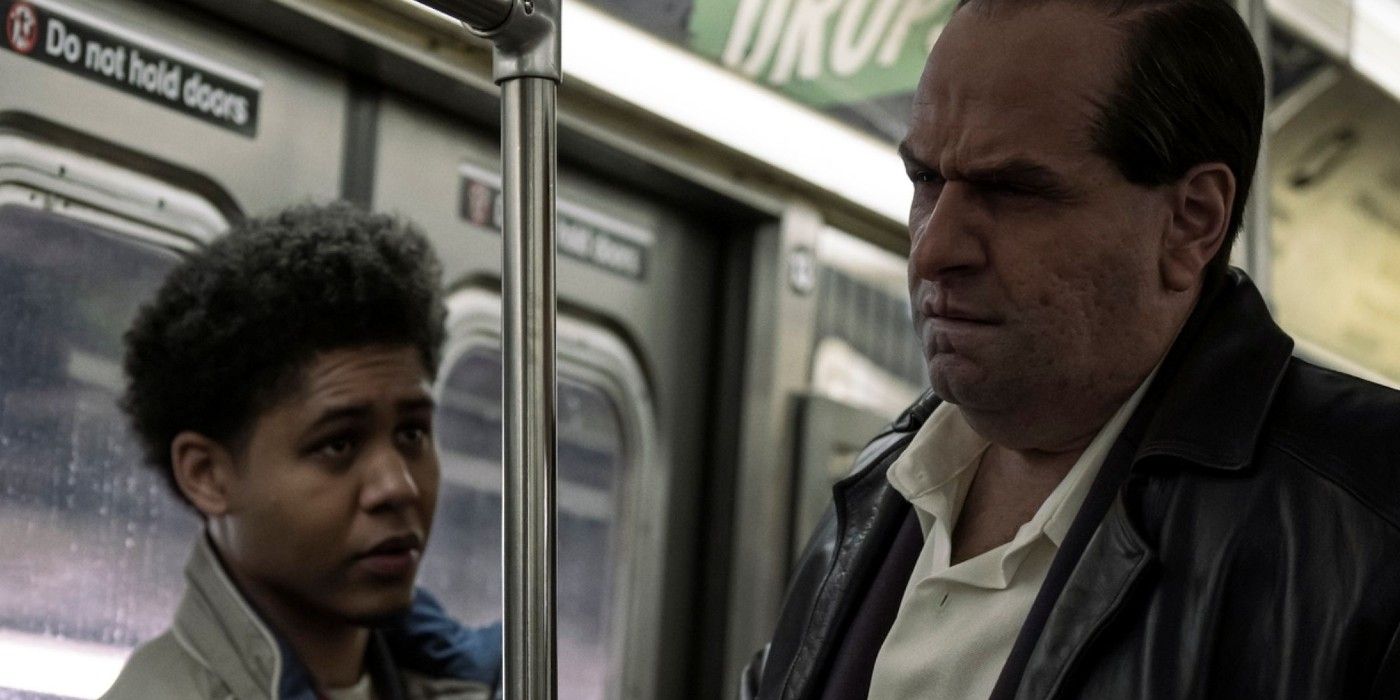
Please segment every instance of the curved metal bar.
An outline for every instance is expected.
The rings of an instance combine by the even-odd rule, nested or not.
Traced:
[[[516,0],[416,0],[421,4],[448,15],[460,21],[474,32],[487,33],[502,27],[510,16]]]
[[[507,19],[501,24],[490,29],[480,29],[482,25],[464,24],[468,30],[481,37],[491,40],[495,46],[493,77],[498,84],[508,80],[527,77],[545,78],[558,83],[562,78],[560,30],[560,0],[515,0],[515,4]]]

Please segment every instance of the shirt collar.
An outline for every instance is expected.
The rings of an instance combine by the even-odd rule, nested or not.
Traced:
[[[982,453],[989,443],[972,429],[957,406],[944,402],[937,407],[886,474],[890,485],[912,504],[926,537],[940,517],[949,538]],[[940,577],[982,587],[1006,588],[1029,548],[1042,534],[1058,549],[1110,449],[1157,373],[1155,368],[1100,429],[1061,482],[1050,494],[1031,519],[1020,528],[1012,541],[990,552],[993,556],[976,558],[938,572]]]
[[[911,503],[930,493],[944,488],[975,463],[989,442],[974,431],[964,418],[960,408],[950,403],[942,402],[920,428],[905,450],[889,468],[887,478],[893,487]]]

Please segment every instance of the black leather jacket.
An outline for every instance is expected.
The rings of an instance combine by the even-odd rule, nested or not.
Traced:
[[[1053,565],[992,696],[1002,698],[1400,698],[1400,393],[1290,357],[1293,343],[1273,322],[1257,290],[1236,270],[1204,295],[1094,483],[1104,504],[1095,515],[1088,499]],[[834,501],[797,568],[773,639],[746,671],[741,695],[769,700],[823,697],[827,671],[870,581],[910,507],[886,481],[886,471],[936,406],[938,399],[926,395],[863,451],[853,474],[834,487]],[[1082,537],[1078,552],[1070,545],[1077,529]]]

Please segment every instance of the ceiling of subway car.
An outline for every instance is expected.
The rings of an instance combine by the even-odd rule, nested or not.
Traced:
[[[956,4],[956,0],[596,0],[590,3],[622,20],[716,62],[730,70],[869,133],[891,141],[901,139],[912,104],[912,97],[925,57]]]
[[[956,0],[590,0],[589,4],[651,34],[679,46],[869,134],[892,142],[902,139],[923,61],[956,5]],[[1327,63],[1347,64],[1393,94],[1400,93],[1400,65],[1385,69],[1385,56],[1400,55],[1400,2],[1388,0],[1270,0],[1266,3],[1274,28],[1270,50],[1278,95]]]

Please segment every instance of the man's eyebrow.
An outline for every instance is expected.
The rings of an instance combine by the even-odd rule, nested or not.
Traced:
[[[315,429],[331,423],[346,420],[366,418],[372,411],[370,404],[364,403],[338,406],[330,408],[320,413],[308,429]]]
[[[436,406],[434,399],[429,396],[422,396],[402,400],[396,403],[396,408],[401,412],[413,412],[427,410],[433,410]]]
[[[1012,158],[1001,161],[960,169],[960,177],[973,181],[994,183],[1011,182],[1022,184],[1038,185],[1042,184],[1058,186],[1062,185],[1063,179],[1056,171],[1049,167],[1031,160],[1020,158]]]
[[[1023,158],[1011,158],[983,165],[974,165],[961,170],[952,177],[974,183],[995,186],[1006,185],[1051,198],[1066,199],[1074,198],[1076,192],[1069,182],[1058,172],[1049,166]]]
[[[941,172],[939,168],[926,163],[914,154],[911,146],[905,141],[898,144],[898,152],[907,167],[935,172],[950,180],[961,180],[984,185],[1009,185],[1051,198],[1070,199],[1076,194],[1064,177],[1051,167],[1027,158],[1013,157],[965,168],[957,168],[949,172]]]
[[[930,170],[937,170],[913,154],[913,149],[909,145],[907,141],[903,141],[898,144],[897,153],[907,166],[912,166],[919,169]]]
[[[362,419],[369,416],[373,411],[372,405],[368,403],[360,403],[333,407],[326,410],[319,415],[309,428],[315,429],[327,424],[345,420]],[[420,396],[399,400],[394,406],[399,413],[409,413],[433,410],[436,406],[435,401],[429,396]]]

